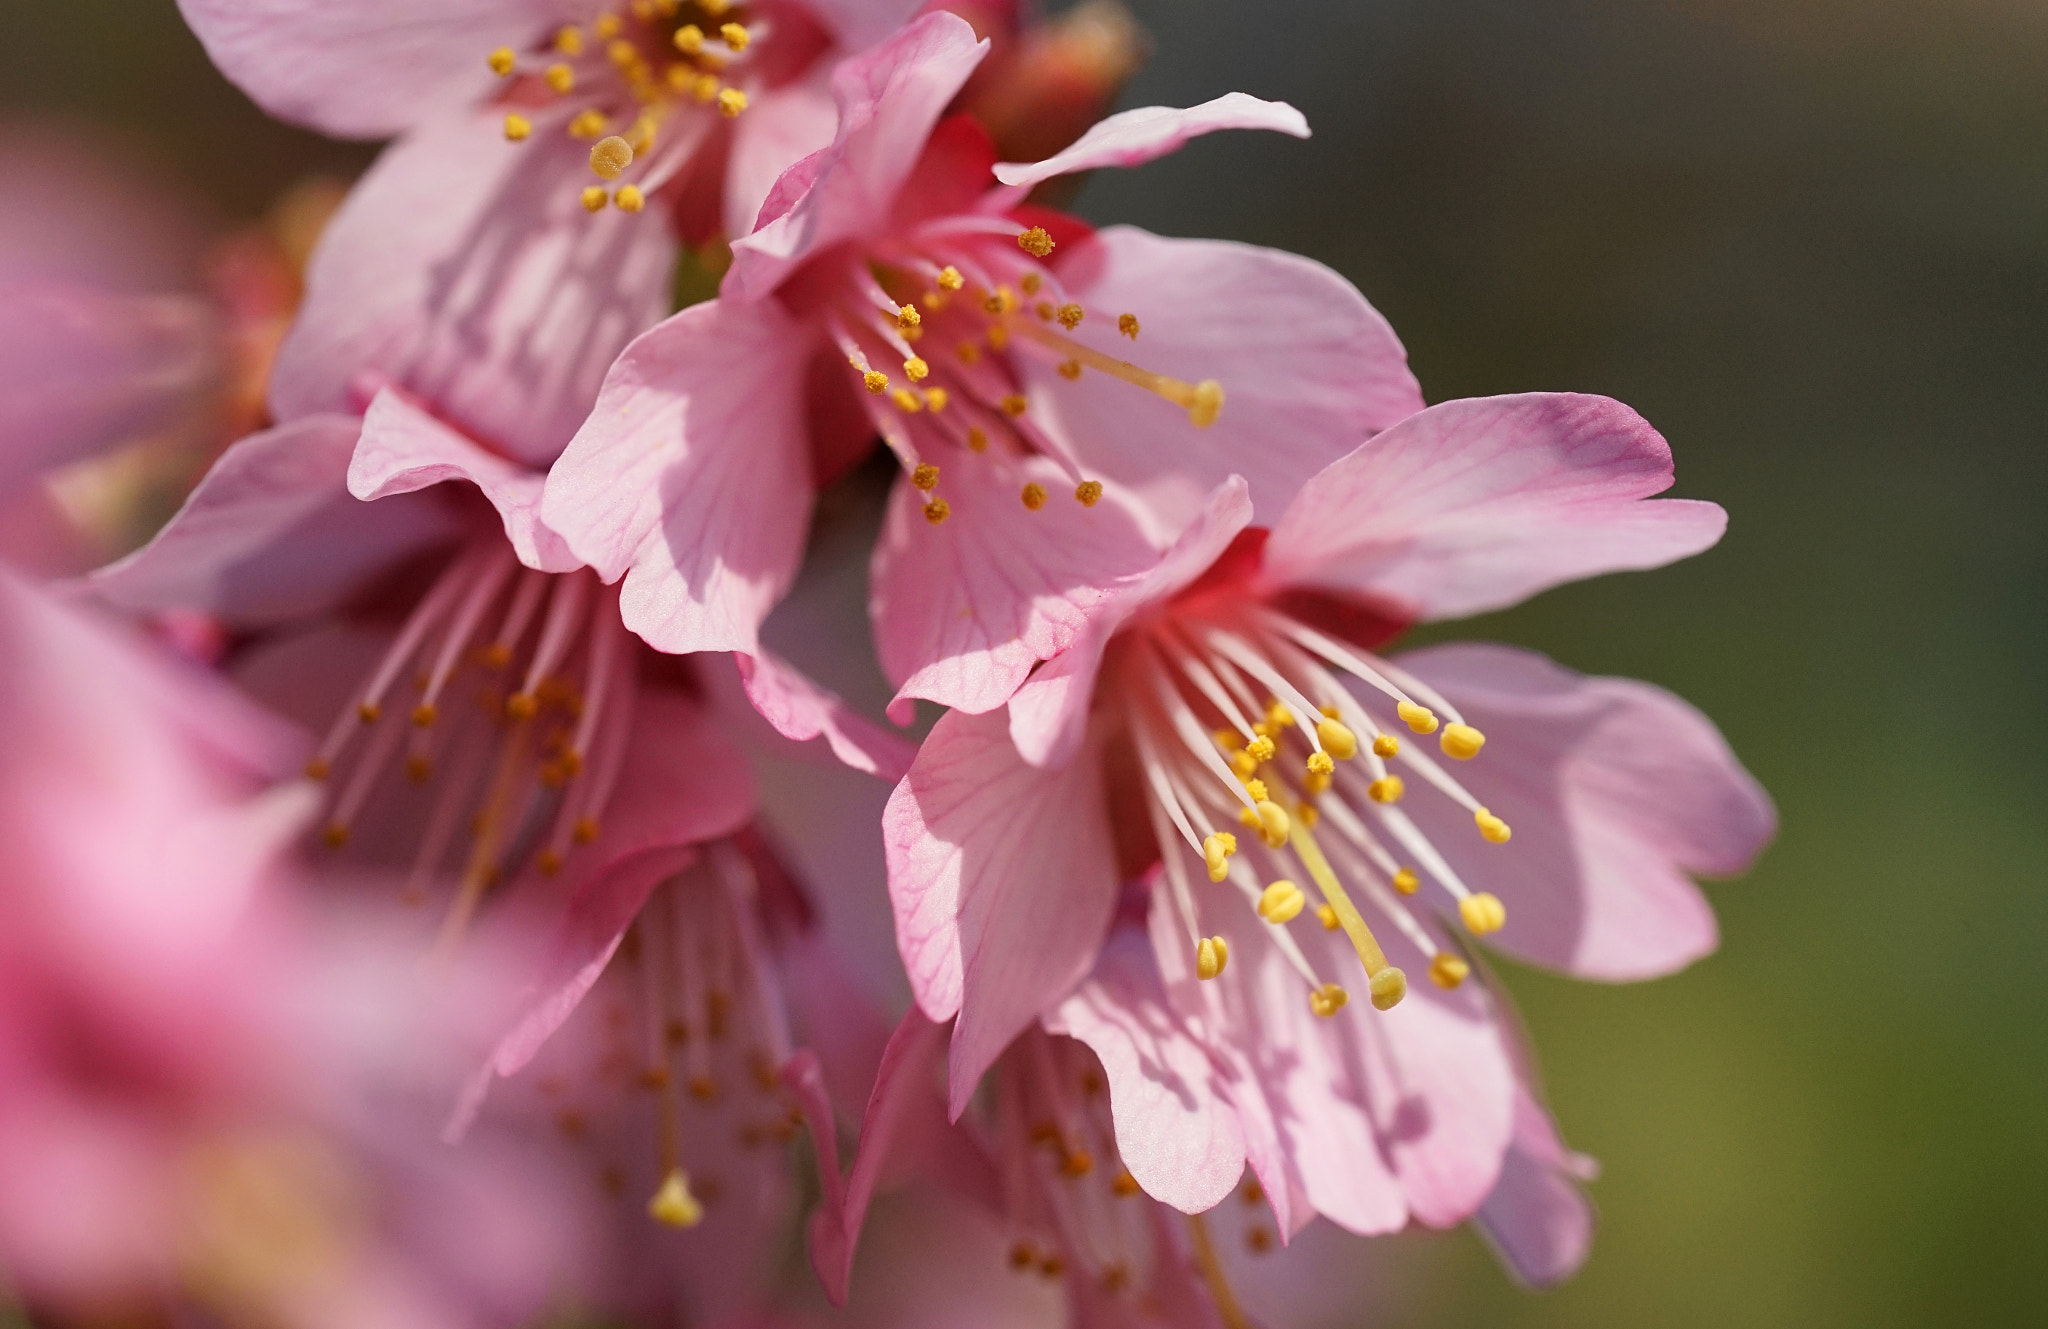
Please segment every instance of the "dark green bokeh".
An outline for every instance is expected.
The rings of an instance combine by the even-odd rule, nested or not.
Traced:
[[[1092,217],[1289,247],[1324,259],[1354,279],[1401,330],[1430,399],[1536,388],[1595,390],[1628,400],[1667,433],[1679,457],[1679,494],[1720,500],[1734,517],[1723,546],[1679,568],[1574,587],[1454,632],[1529,643],[1578,668],[1653,679],[1703,706],[1778,800],[1785,830],[1755,874],[1712,891],[1724,925],[1722,953],[1683,976],[1643,987],[1604,988],[1513,972],[1570,1138],[1603,1160],[1601,1237],[1589,1268],[1557,1293],[1519,1292],[1466,1235],[1402,1239],[1424,1282],[1357,1323],[1691,1326],[2027,1323],[2048,1313],[2048,1031],[2040,949],[2048,924],[2043,608],[2048,606],[2048,395],[2048,11],[2020,0],[1325,0],[1243,7],[1207,0],[1133,0],[1158,48],[1125,104],[1194,102],[1233,88],[1296,102],[1318,131],[1308,144],[1234,136],[1090,185],[1080,207]],[[10,109],[62,110],[110,121],[232,214],[247,214],[308,168],[350,167],[363,156],[266,123],[212,74],[167,0],[16,0],[0,18]]]

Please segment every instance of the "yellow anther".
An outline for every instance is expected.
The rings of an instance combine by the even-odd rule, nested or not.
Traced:
[[[654,144],[658,130],[657,122],[650,116],[644,114],[635,120],[625,133],[628,144],[637,156],[645,154]]]
[[[1293,725],[1294,719],[1292,712],[1282,703],[1276,699],[1269,699],[1263,722],[1274,733]]]
[[[1264,781],[1256,778],[1246,778],[1245,785],[1247,794],[1256,802],[1267,800],[1270,796],[1268,788]]]
[[[907,303],[900,306],[896,313],[896,319],[899,329],[906,329],[920,325],[922,321],[921,315],[915,305]]]
[[[933,498],[923,509],[924,515],[928,522],[934,525],[942,524],[950,514],[949,504],[942,498]]]
[[[327,759],[316,756],[308,761],[304,769],[305,777],[315,781],[323,781],[328,778],[331,773],[331,764]]]
[[[888,376],[880,371],[871,369],[863,372],[863,382],[869,392],[879,394],[885,391],[889,384]]]
[[[959,291],[964,285],[964,278],[958,269],[952,265],[948,265],[941,270],[937,278],[937,283],[940,288],[946,291]]]
[[[677,29],[672,38],[673,43],[679,52],[693,56],[701,53],[704,47],[705,35],[701,27],[695,24],[685,24]]]
[[[1497,931],[1505,924],[1505,909],[1501,901],[1491,893],[1482,892],[1468,896],[1459,903],[1460,916],[1468,930],[1477,935],[1486,935]]]
[[[945,388],[939,385],[926,389],[927,406],[929,410],[935,414],[945,410],[950,400],[949,394]]]
[[[616,15],[609,13],[602,13],[592,23],[592,30],[599,39],[609,39],[615,37],[620,30],[620,20]]]
[[[1453,990],[1460,986],[1470,974],[1470,966],[1466,961],[1447,952],[1441,952],[1433,957],[1428,974],[1432,982],[1442,989]]]
[[[1339,721],[1325,717],[1316,723],[1316,734],[1325,751],[1338,760],[1349,760],[1357,755],[1358,747],[1357,739],[1353,731]]]
[[[1212,738],[1220,750],[1227,753],[1239,750],[1240,740],[1236,730],[1228,728],[1218,728],[1212,731]]]
[[[732,0],[699,0],[699,7],[708,15],[714,18],[721,16],[732,7]]]
[[[1389,775],[1374,780],[1367,786],[1367,795],[1372,801],[1383,804],[1391,804],[1399,801],[1405,790],[1404,781],[1398,776]]]
[[[1372,744],[1372,749],[1375,755],[1383,759],[1392,759],[1398,755],[1399,749],[1399,740],[1394,735],[1383,733],[1375,737]]]
[[[970,426],[967,435],[966,444],[970,451],[977,453],[986,452],[988,445],[988,437],[985,431],[977,426]]]
[[[1310,993],[1310,1003],[1313,1013],[1319,1017],[1329,1018],[1346,1005],[1348,1001],[1348,993],[1339,984],[1328,983]]]
[[[746,94],[738,88],[728,87],[717,93],[717,102],[721,113],[728,118],[738,117],[746,108],[748,103]]]
[[[613,134],[601,140],[592,147],[589,158],[590,169],[601,178],[608,180],[617,178],[634,160],[634,150],[625,138]]]
[[[972,340],[960,342],[956,348],[956,355],[964,364],[971,365],[978,363],[981,353],[981,347]]]
[[[929,492],[936,486],[940,474],[938,466],[928,463],[921,463],[915,467],[911,477],[913,485],[921,491]]]
[[[902,363],[908,377],[914,382],[921,382],[930,374],[930,368],[928,363],[920,357],[913,356]]]
[[[1404,998],[1407,990],[1407,981],[1403,970],[1390,966],[1371,975],[1369,982],[1370,1000],[1375,1008],[1382,1011],[1389,1010]]]
[[[1414,733],[1427,734],[1437,731],[1439,721],[1430,709],[1408,701],[1397,702],[1397,715]]]
[[[1257,904],[1257,911],[1268,923],[1283,924],[1291,921],[1300,914],[1306,905],[1306,896],[1296,884],[1286,880],[1278,880],[1268,885],[1262,893]]]
[[[1036,258],[1042,259],[1048,256],[1055,246],[1053,239],[1043,227],[1034,226],[1017,236],[1017,242],[1022,249]]]
[[[1191,420],[1197,427],[1206,427],[1213,424],[1219,416],[1224,402],[1224,393],[1220,383],[1215,380],[1205,380],[1194,386],[1188,411]]]
[[[1309,775],[1316,775],[1327,776],[1334,772],[1334,762],[1331,756],[1327,751],[1311,753],[1307,760],[1306,770]]]
[[[1228,944],[1222,936],[1203,938],[1198,944],[1196,969],[1198,977],[1205,981],[1213,979],[1223,971],[1228,961]]]
[[[1290,832],[1290,820],[1285,810],[1271,800],[1261,800],[1256,804],[1260,827],[1261,840],[1270,848],[1277,849],[1283,847],[1288,843]]]
[[[609,194],[602,186],[592,185],[583,189],[581,193],[581,202],[587,211],[594,213],[604,210],[609,201]]]
[[[414,708],[411,714],[411,720],[414,726],[420,728],[427,728],[433,725],[437,717],[437,709],[432,703],[421,703]]]
[[[573,89],[575,82],[574,72],[567,64],[557,63],[546,68],[543,76],[544,80],[552,90],[559,94],[566,94]]]
[[[524,116],[514,113],[505,115],[503,126],[503,132],[506,139],[515,142],[523,141],[529,137],[532,131],[531,122]]]
[[[1257,762],[1263,762],[1273,760],[1277,750],[1274,740],[1269,736],[1261,734],[1256,736],[1246,744],[1244,751]]]
[[[1034,312],[1041,321],[1050,322],[1054,320],[1055,308],[1050,301],[1038,301],[1034,307]]]
[[[1121,1198],[1127,1198],[1137,1194],[1141,1188],[1128,1169],[1123,1169],[1111,1180],[1112,1193]]]
[[[1018,306],[1019,301],[1016,292],[1004,284],[996,288],[983,302],[985,311],[991,314],[999,315],[1014,311]]]
[[[511,48],[501,46],[489,54],[488,61],[489,67],[496,74],[501,76],[510,75],[516,64],[516,55]]]
[[[381,716],[381,707],[378,703],[371,701],[363,701],[358,704],[357,711],[360,721],[366,724],[374,724]]]
[[[1101,499],[1103,492],[1103,484],[1096,480],[1087,480],[1076,486],[1074,497],[1082,506],[1091,508]]]
[[[717,77],[709,73],[703,73],[696,76],[691,86],[691,94],[697,102],[708,105],[718,96],[721,85]]]
[[[1064,1175],[1074,1178],[1086,1176],[1092,1171],[1093,1165],[1092,1155],[1088,1151],[1080,1149],[1066,1151],[1061,1161],[1061,1170]]]
[[[630,213],[638,213],[645,207],[645,196],[638,186],[629,184],[622,187],[617,191],[614,201],[620,210]]]
[[[538,712],[538,700],[532,693],[520,692],[508,697],[505,704],[505,710],[508,717],[517,720],[526,720],[531,718]]]
[[[1331,787],[1334,778],[1332,773],[1314,771],[1305,772],[1303,779],[1303,792],[1309,796],[1320,795]]]
[[[1403,895],[1414,895],[1420,888],[1420,878],[1411,868],[1402,867],[1392,876],[1391,883],[1396,891]]]
[[[1057,321],[1066,329],[1071,330],[1077,327],[1084,320],[1085,314],[1083,307],[1076,303],[1068,303],[1060,306],[1056,312]]]
[[[1328,904],[1318,905],[1315,912],[1318,920],[1326,931],[1337,931],[1341,926],[1341,920],[1335,909]]]
[[[339,849],[347,843],[349,836],[349,829],[347,825],[338,821],[328,823],[323,829],[322,838],[328,848]]]
[[[601,112],[594,109],[588,109],[579,113],[568,122],[567,132],[570,137],[581,140],[594,139],[602,135],[608,123],[607,117]]]
[[[1305,828],[1313,828],[1319,823],[1320,817],[1319,809],[1312,803],[1305,801],[1297,806],[1296,817],[1298,824]]]
[[[720,27],[720,36],[731,50],[738,52],[746,49],[750,40],[749,32],[740,24],[728,22]]]
[[[638,49],[629,41],[620,39],[609,42],[607,48],[607,57],[621,70],[628,70],[637,63],[642,63]]]
[[[1249,781],[1255,776],[1259,765],[1259,760],[1247,750],[1240,749],[1230,753],[1228,760],[1233,770],[1240,780]]]
[[[479,658],[484,667],[491,669],[501,669],[510,663],[512,656],[512,648],[504,642],[494,642],[483,649]]]
[[[1006,347],[1009,339],[1009,332],[1007,326],[1002,324],[995,324],[986,329],[986,339],[989,350],[1000,354]]]
[[[1122,313],[1118,319],[1118,329],[1120,333],[1133,340],[1138,337],[1140,329],[1140,322],[1132,313]]]
[[[890,394],[892,402],[902,411],[907,414],[917,413],[923,409],[923,404],[920,398],[908,388],[897,388]]]
[[[1460,723],[1451,723],[1444,728],[1440,740],[1441,748],[1446,755],[1457,760],[1469,760],[1477,755],[1486,741],[1482,732],[1471,726]]]
[[[535,861],[538,871],[544,876],[555,876],[560,870],[564,862],[561,854],[550,847],[544,847],[536,856]]]
[[[1000,409],[1005,413],[1013,417],[1022,416],[1027,408],[1026,399],[1020,394],[1013,394],[1004,395],[999,402]]]
[[[1228,874],[1227,860],[1236,852],[1237,844],[1235,835],[1226,832],[1208,834],[1203,843],[1203,852],[1209,876],[1212,881],[1222,881]]]
[[[573,56],[580,55],[584,48],[584,40],[581,30],[574,26],[563,26],[556,34],[554,41],[555,48],[564,55]]]
[[[651,1198],[647,1206],[649,1215],[658,1222],[675,1228],[692,1228],[702,1221],[704,1214],[702,1206],[690,1192],[686,1176],[681,1168],[673,1168],[668,1172],[656,1194]]]
[[[1025,295],[1035,295],[1041,288],[1043,281],[1042,275],[1037,272],[1027,272],[1019,278],[1019,285]]]
[[[1069,359],[1061,362],[1056,366],[1057,372],[1063,377],[1071,381],[1080,379],[1084,368],[1078,360]]]
[[[1028,510],[1035,511],[1042,509],[1047,500],[1047,493],[1043,486],[1035,482],[1029,482],[1022,488],[1021,501]]]
[[[1482,807],[1476,810],[1474,819],[1483,837],[1491,843],[1506,843],[1511,837],[1511,829],[1505,821],[1492,814],[1488,809]]]

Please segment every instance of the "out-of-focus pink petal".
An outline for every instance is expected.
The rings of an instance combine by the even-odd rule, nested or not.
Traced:
[[[1336,462],[1302,490],[1276,525],[1265,552],[1264,581],[1273,586],[1310,586],[1381,601],[1413,618],[1452,618],[1504,607],[1559,583],[1612,571],[1657,567],[1710,547],[1725,529],[1726,514],[1714,503],[1686,500],[1643,501],[1669,487],[1674,477],[1670,450],[1661,436],[1633,410],[1608,398],[1541,393],[1446,402],[1404,420]]]
[[[464,431],[519,460],[545,467],[580,426],[613,359],[631,339],[657,322],[668,309],[675,243],[657,215],[585,211],[578,194],[590,178],[586,146],[557,132],[509,144],[498,119],[481,111],[438,120],[387,148],[330,223],[309,266],[305,302],[279,353],[271,387],[272,411],[281,420],[321,411],[360,411],[385,380],[408,388]]]
[[[244,439],[224,454],[162,531],[146,547],[93,575],[88,584],[111,602],[135,609],[201,608],[215,613],[235,627],[257,627],[316,615],[344,600],[364,579],[457,534],[460,527],[448,506],[427,495],[366,504],[349,495],[346,475],[362,424],[356,417],[321,415],[289,423]]]
[[[1125,1166],[1150,1196],[1191,1214],[1205,1211],[1230,1195],[1245,1167],[1245,1138],[1237,1116],[1219,1090],[1220,1070],[1170,1005],[1143,934],[1127,928],[1112,934],[1088,979],[1044,1020],[1048,1032],[1068,1034],[1087,1044],[1100,1060],[1107,1078],[1118,1152]]]
[[[803,5],[832,32],[841,47],[853,51],[862,50],[890,35],[906,22],[920,8],[920,0],[802,0]]]
[[[1012,1038],[1086,975],[1108,923],[1116,892],[1116,870],[1098,763],[1081,759],[1062,772],[1044,772],[1023,762],[1011,744],[1003,717],[952,712],[940,719],[885,809],[883,826],[899,947],[920,1006],[935,1021],[958,1014],[950,1058],[950,1111],[957,1118],[983,1073]]]
[[[900,736],[888,732],[851,710],[841,699],[815,684],[794,667],[767,651],[752,654],[738,653],[733,656],[748,699],[763,718],[785,737],[801,743],[823,736],[838,759],[857,770],[892,780],[901,779],[915,755],[915,746]]]
[[[348,474],[349,491],[366,502],[417,491],[445,481],[466,481],[476,486],[499,512],[509,541],[523,564],[545,571],[566,572],[582,566],[559,537],[540,522],[539,511],[545,474],[486,451],[466,436],[432,416],[389,387],[378,394],[366,414]]]
[[[1102,119],[1062,152],[1036,163],[1000,163],[994,169],[995,177],[1007,186],[1028,186],[1061,175],[1103,167],[1139,165],[1173,152],[1190,139],[1229,128],[1269,130],[1304,139],[1311,135],[1305,116],[1288,103],[1267,101],[1234,91],[1190,109],[1155,106],[1130,109]]]
[[[942,10],[925,15],[896,35],[840,65],[832,77],[839,114],[837,134],[830,147],[794,167],[810,185],[798,200],[734,245],[734,261],[722,287],[723,294],[755,300],[771,291],[803,261],[828,247],[886,225],[894,212],[897,192],[912,171],[939,116],[987,52],[966,21]],[[790,193],[778,185],[763,215],[782,207]]]
[[[1474,1219],[1508,1268],[1522,1281],[1536,1287],[1552,1286],[1574,1274],[1588,1256],[1597,1220],[1592,1205],[1579,1184],[1597,1171],[1597,1164],[1565,1147],[1549,1117],[1524,1084],[1517,1086],[1514,1133],[1497,1185]]]
[[[1386,322],[1340,274],[1300,256],[1231,242],[1164,238],[1130,227],[1111,227],[1054,255],[1059,281],[1091,314],[1071,335],[1103,353],[1194,384],[1214,379],[1226,395],[1215,423],[1197,427],[1183,407],[1096,371],[1066,380],[1054,355],[1019,356],[1034,414],[1043,428],[1064,441],[1088,472],[1121,482],[1142,496],[1169,535],[1192,519],[1211,488],[1233,473],[1246,477],[1261,525],[1271,523],[1306,482],[1369,435],[1420,409],[1424,405],[1401,344]],[[1141,331],[1134,343],[1118,333],[1123,313],[1135,314]]]
[[[1091,615],[1090,627],[1082,639],[1040,667],[1011,699],[1009,707],[1012,740],[1025,760],[1039,766],[1063,766],[1077,749],[1085,728],[1096,677],[1109,636],[1131,616],[1165,600],[1195,581],[1210,567],[1251,519],[1251,503],[1243,479],[1232,475],[1214,490],[1198,519],[1152,569],[1116,588],[1103,608]]]
[[[718,299],[689,307],[636,340],[613,366],[588,420],[551,472],[542,508],[544,521],[609,582],[626,573],[621,609],[627,624],[657,649],[677,653],[712,650],[757,651],[759,626],[795,574],[813,496],[803,431],[803,375],[812,345],[801,328],[772,305],[742,305]]]
[[[215,370],[212,320],[203,304],[190,298],[115,295],[71,287],[38,286],[0,290],[0,484],[174,425],[196,407]]]
[[[273,116],[339,136],[367,138],[389,137],[486,95],[496,79],[484,61],[501,44],[523,49],[555,23],[576,21],[581,15],[567,0],[354,0],[340,5],[316,0],[180,0],[180,10],[223,73]]]
[[[1482,754],[1454,771],[1479,801],[1512,826],[1513,840],[1497,846],[1478,839],[1468,815],[1445,800],[1413,800],[1405,805],[1470,888],[1494,892],[1506,905],[1507,925],[1487,940],[1512,954],[1589,978],[1630,981],[1671,972],[1712,951],[1718,938],[1714,917],[1690,876],[1741,873],[1775,832],[1773,806],[1707,718],[1673,694],[1634,680],[1579,676],[1532,652],[1481,643],[1434,647],[1399,657],[1400,663],[1449,698],[1488,739]]]
[[[1155,566],[1160,556],[1120,494],[1110,491],[1091,509],[1071,500],[1071,481],[1051,460],[1035,456],[1008,468],[966,464],[943,473],[938,491],[951,504],[952,516],[935,527],[924,515],[926,496],[905,479],[898,481],[873,558],[870,608],[883,672],[899,686],[898,699],[923,698],[978,714],[1003,705],[1041,659],[1050,659],[1075,643],[1117,583]],[[1026,480],[1039,483],[1054,497],[1038,512],[1024,508],[1018,493]]]

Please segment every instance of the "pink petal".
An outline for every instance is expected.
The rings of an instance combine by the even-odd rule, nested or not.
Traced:
[[[44,285],[0,291],[0,484],[125,442],[169,429],[200,408],[215,371],[215,329],[206,308],[196,299],[105,294],[80,288]]]
[[[1045,772],[1024,763],[1009,742],[1003,717],[952,712],[940,719],[884,811],[883,827],[899,949],[920,1007],[935,1021],[959,1014],[952,1042],[949,1107],[956,1118],[984,1072],[1012,1038],[1088,973],[1111,913],[1118,885],[1098,763],[1085,757],[1063,772]]]
[[[905,479],[898,479],[877,545],[871,572],[871,613],[884,674],[899,684],[898,698],[923,698],[976,713],[1000,707],[1024,681],[1035,664],[1073,646],[1118,582],[1155,566],[1160,556],[1119,494],[1112,490],[1090,509],[1071,499],[1072,481],[1050,460],[1034,456],[1000,469],[971,457],[943,472],[937,492],[949,502],[952,515],[936,527],[923,516],[926,497]],[[1024,481],[1038,482],[1054,497],[1038,512],[1024,508],[1019,496]]]
[[[831,30],[841,48],[851,51],[861,50],[889,36],[910,19],[920,6],[920,0],[802,0],[804,8]]]
[[[1712,546],[1725,528],[1725,514],[1716,504],[1687,500],[1644,501],[1673,483],[1672,456],[1663,438],[1632,410],[1610,399],[1572,394],[1526,394],[1445,402],[1403,421],[1328,467],[1291,503],[1266,548],[1264,578],[1269,584],[1311,586],[1383,601],[1412,618],[1444,619],[1504,607],[1557,584],[1606,572],[1660,566]]]
[[[608,581],[628,572],[621,603],[627,625],[658,649],[676,653],[709,650],[757,651],[759,624],[788,585],[800,560],[812,495],[804,432],[802,386],[811,344],[803,329],[771,304],[744,305],[716,299],[686,309],[633,342],[613,367],[589,419],[551,472],[542,508],[544,521]]]
[[[1588,1256],[1597,1220],[1592,1205],[1579,1183],[1597,1169],[1592,1161],[1565,1149],[1548,1114],[1524,1085],[1517,1087],[1514,1136],[1498,1182],[1474,1221],[1516,1277],[1534,1287],[1548,1287],[1571,1277]]]
[[[1232,475],[1213,491],[1199,518],[1150,570],[1118,587],[1092,616],[1091,626],[1080,640],[1039,668],[1009,701],[1011,739],[1025,760],[1040,766],[1062,766],[1078,748],[1087,720],[1097,672],[1110,635],[1141,610],[1171,598],[1206,572],[1252,518],[1251,502],[1243,479]]]
[[[733,122],[724,191],[724,224],[727,236],[744,236],[753,230],[765,200],[788,169],[832,143],[839,115],[830,87],[831,61],[821,59],[805,77],[783,85],[750,103],[745,113]]]
[[[995,177],[1007,186],[1028,186],[1056,176],[1110,166],[1136,166],[1173,152],[1192,138],[1227,129],[1266,129],[1306,140],[1311,134],[1306,120],[1298,110],[1284,102],[1268,102],[1236,91],[1191,108],[1141,107],[1114,114],[1097,123],[1065,150],[1037,163],[1000,163],[994,169]]]
[[[417,491],[445,481],[466,481],[476,486],[498,511],[508,538],[523,564],[543,571],[566,572],[582,566],[559,537],[540,522],[538,512],[545,478],[544,474],[484,450],[466,436],[430,415],[389,387],[378,394],[366,414],[348,474],[350,492],[358,499],[370,501]]]
[[[725,279],[722,293],[750,300],[766,295],[808,258],[837,243],[874,231],[890,221],[899,188],[911,173],[938,118],[989,49],[963,19],[938,10],[925,15],[888,40],[840,65],[832,77],[839,113],[837,136],[827,149],[793,168],[808,188],[791,204],[789,189],[772,190],[763,212],[774,217],[734,245],[734,262]]]
[[[1590,979],[1631,980],[1671,973],[1712,950],[1718,940],[1713,914],[1689,877],[1743,872],[1775,831],[1770,800],[1738,762],[1710,721],[1679,698],[1643,682],[1577,675],[1532,652],[1479,643],[1438,646],[1400,657],[1401,664],[1445,694],[1488,739],[1481,756],[1455,765],[1458,779],[1514,830],[1508,845],[1480,841],[1467,814],[1442,800],[1416,798],[1403,802],[1471,889],[1493,891],[1506,905],[1507,924],[1488,941],[1513,954]]]
[[[459,428],[512,458],[545,467],[580,426],[613,359],[632,338],[656,323],[668,309],[675,243],[656,213],[586,212],[578,196],[590,177],[586,146],[558,133],[539,133],[523,144],[505,142],[498,118],[479,112],[440,119],[386,149],[329,225],[308,269],[306,299],[278,357],[271,388],[272,411],[281,419],[330,410],[359,411],[382,381],[396,382]]]
[[[320,614],[346,599],[368,578],[428,548],[453,538],[461,528],[451,509],[430,495],[366,504],[348,494],[347,472],[361,426],[354,417],[323,415],[295,421],[244,439],[225,452],[178,512],[147,546],[92,576],[90,584],[99,595],[131,609],[201,608],[217,614],[236,627],[257,627]]]
[[[1066,443],[1090,473],[1122,482],[1141,495],[1167,533],[1189,522],[1212,487],[1234,472],[1248,480],[1261,524],[1270,524],[1305,482],[1371,434],[1423,407],[1401,344],[1383,318],[1335,271],[1296,255],[1229,242],[1162,238],[1131,227],[1112,227],[1054,255],[1060,281],[1090,315],[1071,335],[1103,353],[1194,384],[1215,379],[1226,393],[1221,414],[1207,427],[1195,426],[1184,407],[1094,370],[1068,381],[1054,356],[1018,353],[1029,397],[1042,426]],[[1118,333],[1118,319],[1134,313],[1141,328],[1135,343]]]
[[[579,17],[564,0],[354,0],[339,5],[318,0],[179,0],[182,13],[223,73],[273,116],[343,137],[386,138],[488,94],[497,81],[484,60],[500,44],[524,49],[552,25]]]
[[[1045,1019],[1048,1032],[1068,1034],[1087,1044],[1101,1061],[1108,1083],[1117,1148],[1125,1167],[1151,1197],[1189,1213],[1202,1213],[1230,1195],[1245,1167],[1247,1142],[1216,1065],[1170,1005],[1143,935],[1128,929],[1113,933],[1089,978]]]
[[[823,735],[836,758],[854,769],[892,780],[901,779],[915,755],[914,745],[863,718],[835,695],[816,685],[793,666],[767,651],[754,654],[737,653],[733,656],[749,701],[777,732],[794,741],[806,742]]]

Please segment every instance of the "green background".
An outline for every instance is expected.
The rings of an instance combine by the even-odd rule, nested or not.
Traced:
[[[1169,233],[1235,237],[1312,254],[1348,274],[1399,328],[1430,399],[1540,388],[1604,392],[1634,404],[1669,436],[1679,461],[1678,494],[1721,501],[1733,516],[1722,546],[1675,569],[1564,588],[1512,612],[1427,634],[1495,637],[1535,646],[1577,668],[1656,680],[1705,708],[1779,802],[1782,836],[1748,878],[1711,888],[1725,931],[1721,953],[1672,980],[1615,989],[1511,971],[1568,1137],[1604,1162],[1596,1253],[1576,1281],[1547,1295],[1517,1290],[1469,1235],[1421,1235],[1379,1244],[1349,1325],[1868,1326],[2048,1322],[2048,984],[2039,955],[2048,929],[2044,629],[2048,590],[2048,7],[2016,0],[1172,0],[1132,0],[1157,47],[1123,104],[1191,103],[1233,88],[1297,103],[1317,130],[1307,144],[1236,135],[1089,185],[1079,210]],[[366,155],[268,124],[211,71],[167,0],[11,0],[0,14],[0,107],[86,116],[122,128],[142,155],[241,218],[310,169],[353,169]]]

